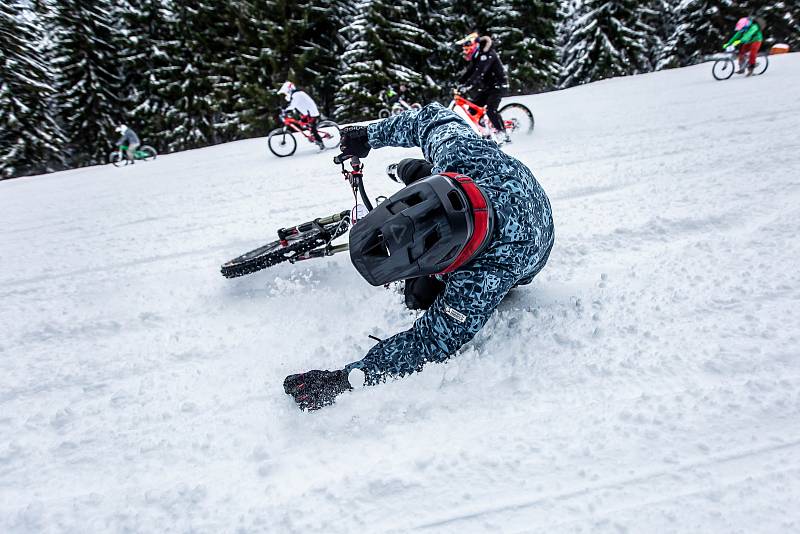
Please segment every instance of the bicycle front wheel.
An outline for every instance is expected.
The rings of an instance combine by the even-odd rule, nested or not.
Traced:
[[[715,61],[715,62],[712,68],[712,74],[716,80],[726,80],[730,78],[736,70],[734,62],[728,58],[723,58]]]
[[[296,233],[292,233],[283,241],[277,240],[246,253],[227,262],[221,266],[221,274],[227,278],[233,278],[250,274],[286,261],[292,262],[309,257],[320,257],[328,254],[326,247],[330,242],[346,233],[350,226],[350,212],[347,210],[336,214],[294,227]],[[341,246],[333,247],[333,251],[338,252],[344,250]]]
[[[532,134],[535,124],[533,115],[529,108],[519,103],[513,103],[505,105],[497,111],[501,115],[506,132],[511,138]]]
[[[109,154],[109,162],[113,164],[115,167],[119,167],[122,163],[123,161],[123,157],[121,152],[119,151],[114,151]]]
[[[295,151],[297,147],[297,142],[292,133],[283,128],[278,128],[271,132],[268,137],[268,145],[271,152],[278,157],[284,157],[291,156]]]
[[[225,263],[221,267],[221,272],[224,277],[229,278],[244,276],[286,261],[290,261],[296,257],[312,250],[320,245],[324,245],[326,241],[316,229],[297,236],[290,242],[274,241],[244,254]]]
[[[382,108],[378,113],[378,118],[383,119],[387,118],[391,115],[391,111],[390,110],[386,108]]]
[[[758,56],[756,64],[753,73],[755,75],[759,75],[764,73],[767,69],[769,65],[768,55],[764,55],[762,56]]]
[[[153,147],[146,145],[144,145],[135,151],[135,159],[147,161],[153,160],[157,157],[157,153]]]
[[[326,149],[333,149],[339,146],[341,139],[339,126],[333,121],[326,120],[320,122],[317,129],[320,136]]]

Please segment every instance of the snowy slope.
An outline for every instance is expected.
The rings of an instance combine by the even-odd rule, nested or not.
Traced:
[[[312,368],[333,368],[360,358],[372,344],[368,334],[384,337],[412,325],[415,315],[403,308],[401,295],[363,283],[344,254],[226,281],[217,271],[220,263],[272,238],[276,228],[350,207],[353,203],[330,156],[303,144],[293,158],[276,159],[258,139],[176,154],[128,168],[98,167],[0,182],[0,532],[787,532],[800,532],[800,243],[800,54],[775,58],[764,77],[715,82],[707,65],[597,83],[569,90],[521,98],[536,113],[537,129],[531,140],[508,149],[533,169],[552,200],[558,238],[547,267],[532,285],[513,291],[487,326],[456,358],[409,378],[343,396],[336,406],[311,414],[299,412],[280,388],[284,375]],[[383,166],[416,151],[390,148],[374,151],[367,160],[368,189],[375,194],[392,193],[394,184],[383,177]]]

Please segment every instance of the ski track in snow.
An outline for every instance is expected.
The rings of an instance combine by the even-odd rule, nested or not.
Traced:
[[[103,166],[0,182],[0,532],[744,532],[800,532],[800,281],[798,231],[800,224],[800,54],[775,57],[765,76],[716,83],[706,65],[596,83],[564,91],[517,98],[533,108],[537,124],[534,136],[507,149],[530,166],[552,199],[557,239],[547,267],[531,285],[512,291],[483,330],[454,359],[402,380],[344,395],[334,408],[301,414],[281,390],[284,375],[313,368],[332,368],[359,359],[372,344],[369,334],[383,338],[411,325],[416,315],[404,309],[398,292],[372,288],[358,277],[345,255],[275,268],[231,281],[219,276],[220,263],[272,239],[277,228],[348,208],[353,202],[331,156],[301,142],[295,157],[276,159],[260,138],[184,152],[123,168]],[[397,186],[382,176],[386,164],[419,152],[390,148],[373,151],[365,162],[369,194],[390,194]]]

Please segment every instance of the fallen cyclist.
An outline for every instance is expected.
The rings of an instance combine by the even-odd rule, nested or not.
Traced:
[[[332,403],[338,395],[359,385],[375,385],[391,377],[401,377],[421,370],[426,362],[444,362],[479,331],[511,288],[529,283],[545,265],[555,238],[549,199],[529,169],[519,161],[501,151],[493,141],[481,139],[459,116],[436,103],[417,110],[411,110],[368,126],[353,126],[342,129],[341,152],[364,159],[372,148],[420,146],[426,160],[405,160],[398,165],[397,176],[407,186],[381,203],[354,226],[350,233],[351,263],[370,284],[378,286],[405,279],[406,304],[427,311],[407,330],[379,342],[360,360],[333,371],[314,370],[286,377],[283,388],[304,409],[314,410]]]

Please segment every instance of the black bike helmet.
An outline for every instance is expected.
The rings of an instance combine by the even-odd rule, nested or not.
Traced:
[[[493,230],[493,216],[490,204],[481,189],[468,177],[455,173],[442,173],[418,180],[387,199],[354,225],[350,232],[349,245],[351,261],[358,271],[370,284],[377,286],[400,280],[435,274],[443,274],[455,270],[483,250],[488,242]]]

